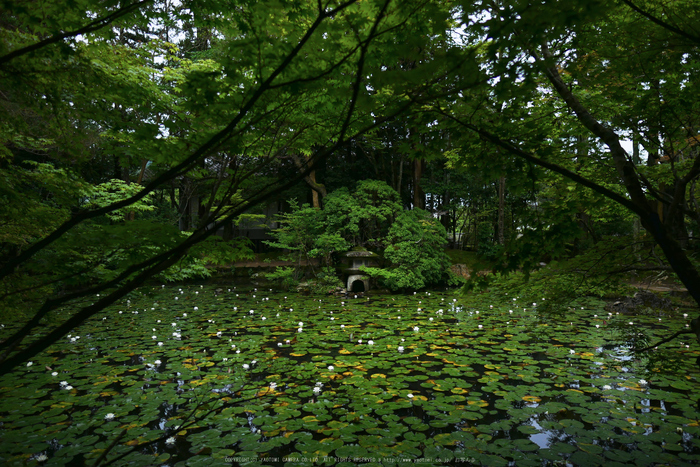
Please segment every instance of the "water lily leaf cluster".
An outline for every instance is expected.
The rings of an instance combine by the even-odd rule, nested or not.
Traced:
[[[659,360],[631,352],[642,330],[652,340],[686,322],[676,311],[661,311],[638,316],[608,315],[595,300],[567,310],[563,318],[540,310],[541,303],[504,295],[494,303],[467,304],[453,294],[436,292],[357,298],[312,298],[260,290],[201,286],[161,287],[141,288],[124,301],[88,321],[48,351],[0,380],[0,414],[3,420],[0,456],[4,465],[40,464],[59,465],[94,462],[124,432],[106,456],[138,465],[222,463],[230,456],[249,459],[248,465],[302,465],[305,459],[328,456],[330,464],[349,465],[361,458],[374,458],[373,465],[390,465],[396,457],[445,466],[469,457],[474,465],[538,464],[542,461],[610,465],[616,462],[643,465],[695,463],[700,460],[699,412],[695,399],[698,371],[687,361],[698,352],[690,343],[673,343]]]

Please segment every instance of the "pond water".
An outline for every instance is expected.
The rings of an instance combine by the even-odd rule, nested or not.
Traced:
[[[250,289],[197,286],[143,288],[119,305],[102,312],[25,366],[0,380],[0,464],[5,465],[92,465],[108,449],[100,464],[123,465],[486,465],[697,465],[700,461],[697,343],[679,339],[650,354],[634,355],[630,349],[670,335],[688,322],[681,312],[646,311],[638,316],[607,314],[601,301],[589,300],[545,312],[541,303],[505,296],[497,302],[469,306],[454,292],[348,297],[312,297]],[[3,337],[14,327],[6,322]]]

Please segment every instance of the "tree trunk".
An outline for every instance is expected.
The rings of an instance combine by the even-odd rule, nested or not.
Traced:
[[[618,135],[612,130],[596,120],[574,95],[569,87],[565,84],[556,68],[545,68],[545,73],[556,91],[572,110],[581,124],[600,139],[609,149],[619,177],[627,191],[631,204],[627,204],[640,218],[641,224],[653,237],[661,247],[672,268],[698,305],[700,305],[700,275],[686,254],[681,245],[663,222],[658,213],[653,210],[646,198],[645,192],[642,188],[638,174],[634,167],[625,150],[621,147]],[[700,158],[698,158],[684,180],[686,184],[700,172]],[[671,206],[682,206],[676,188]],[[543,52],[546,59],[552,59],[544,45]],[[700,320],[694,320],[694,328]]]
[[[318,185],[316,179],[316,173],[314,169],[308,176],[310,184],[312,188],[312,200],[314,208],[320,209],[321,207],[319,196],[319,191],[313,188]]]
[[[413,208],[425,209],[425,195],[421,187],[420,183],[422,175],[423,169],[423,162],[419,159],[415,159],[413,162],[414,167],[413,178]]]
[[[328,194],[325,186],[317,182],[315,169],[303,178],[312,189],[312,199],[314,208],[321,208],[321,201]],[[291,154],[291,157],[295,165],[302,171],[309,169],[310,159],[305,158],[302,160],[297,154]]]
[[[498,210],[498,245],[504,245],[505,241],[504,229],[505,221],[505,177],[501,176],[499,179],[498,192],[499,201]]]

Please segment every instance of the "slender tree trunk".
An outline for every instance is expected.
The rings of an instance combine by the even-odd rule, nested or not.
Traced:
[[[422,189],[420,184],[422,176],[423,168],[423,162],[419,159],[415,159],[413,163],[414,167],[413,178],[413,204],[414,208],[425,209],[425,195]]]
[[[321,208],[321,201],[328,194],[325,186],[317,182],[316,177],[316,171],[312,170],[304,179],[311,188],[312,192],[312,200],[314,208]],[[291,156],[294,163],[302,172],[309,168],[310,160],[305,158],[302,160],[297,154],[292,154]]]
[[[319,197],[319,191],[312,188],[318,185],[316,179],[316,171],[314,170],[310,172],[309,177],[308,177],[311,183],[312,189],[312,197],[313,207],[319,209],[321,208],[321,205]]]
[[[501,176],[499,179],[498,192],[499,199],[498,212],[498,245],[504,245],[505,241],[504,229],[505,221],[505,177]]]

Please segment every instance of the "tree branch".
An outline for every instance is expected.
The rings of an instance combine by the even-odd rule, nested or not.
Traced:
[[[638,6],[630,0],[621,0],[633,10],[646,18],[656,24],[678,35],[698,44],[700,44],[700,37],[690,34],[676,27],[671,25],[648,12],[643,10]]]
[[[16,50],[0,57],[0,66],[18,57],[32,52],[70,37],[73,37],[78,35],[96,31],[107,26],[119,18],[142,6],[152,2],[155,0],[141,0],[137,2],[127,5],[104,17],[95,20],[80,29],[54,35],[37,43]]]
[[[276,77],[282,73],[290,64],[323,21],[332,13],[336,13],[356,2],[358,0],[350,0],[336,7],[331,13],[320,15],[309,28],[297,44],[261,85],[228,125],[214,135],[183,161],[169,169],[145,186],[143,190],[129,198],[102,208],[88,211],[79,211],[57,228],[50,234],[4,264],[0,270],[0,280],[12,273],[21,264],[58,239],[69,230],[83,221],[103,215],[139,201],[162,184],[191,169],[201,157],[215,149],[233,133],[236,127],[269,88]]]

